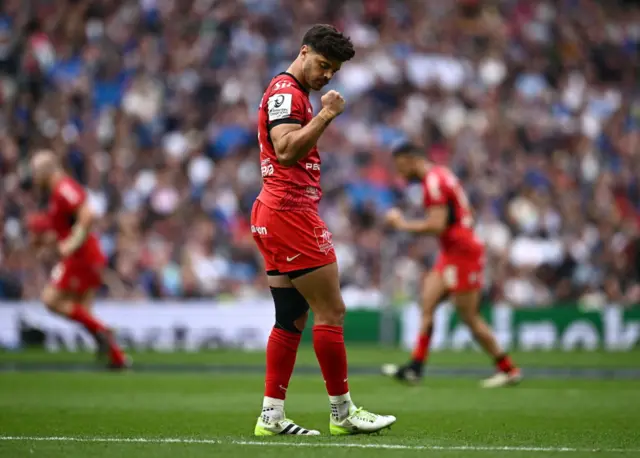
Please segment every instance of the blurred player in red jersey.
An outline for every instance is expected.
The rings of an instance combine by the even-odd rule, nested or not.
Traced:
[[[329,91],[322,98],[322,108],[315,117],[309,98],[309,90],[321,90],[355,53],[351,41],[330,25],[315,25],[305,33],[298,56],[288,69],[272,79],[259,105],[258,132],[263,187],[252,209],[251,228],[254,239],[265,261],[269,284],[275,305],[275,325],[270,335],[266,353],[266,379],[262,413],[255,427],[255,434],[260,436],[280,434],[319,435],[318,431],[306,429],[287,419],[284,412],[284,400],[294,366],[301,335],[307,320],[309,307],[314,311],[313,344],[330,399],[330,432],[334,435],[342,435],[375,432],[388,427],[395,422],[395,417],[377,415],[355,406],[350,397],[347,376],[347,360],[344,341],[343,324],[345,305],[341,295],[338,268],[330,231],[318,214],[318,206],[322,193],[320,186],[320,157],[316,143],[331,121],[343,112],[345,101],[336,91]]]
[[[425,220],[406,221],[399,209],[391,209],[386,216],[387,223],[397,230],[439,236],[441,251],[433,269],[425,278],[422,290],[422,319],[419,336],[410,363],[400,367],[389,363],[382,368],[384,373],[403,381],[416,382],[421,379],[428,352],[435,308],[444,296],[450,296],[461,318],[470,329],[475,339],[495,361],[497,373],[481,383],[486,388],[515,384],[521,380],[521,374],[508,355],[502,351],[490,328],[479,313],[484,265],[484,245],[476,236],[473,229],[474,222],[466,194],[458,179],[448,168],[435,165],[426,158],[424,151],[414,145],[405,143],[393,151],[395,165],[400,175],[409,180],[420,180],[424,187],[424,206],[429,212]]]
[[[102,273],[106,263],[106,259],[99,245],[98,239],[91,232],[94,215],[86,199],[86,194],[82,186],[66,175],[52,151],[44,150],[35,153],[30,161],[34,184],[50,194],[47,215],[37,214],[29,218],[27,225],[33,233],[45,233],[50,230],[56,233],[58,251],[61,259],[52,270],[50,282],[44,289],[41,298],[46,307],[52,312],[65,317],[82,325],[96,340],[99,356],[107,356],[109,369],[125,369],[128,365],[128,360],[115,341],[108,328],[93,316],[90,310],[96,291],[102,284]]]

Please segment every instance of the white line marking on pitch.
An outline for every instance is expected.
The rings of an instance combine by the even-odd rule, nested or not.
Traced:
[[[585,449],[566,447],[538,447],[516,446],[448,446],[426,445],[376,444],[308,442],[279,442],[268,440],[258,441],[208,439],[170,438],[129,438],[107,437],[23,436],[0,436],[0,441],[43,442],[70,442],[93,443],[132,443],[165,444],[174,443],[189,444],[230,445],[253,446],[292,447],[327,448],[345,448],[368,449],[401,450],[452,451],[509,451],[532,452],[595,452],[638,453],[640,449]]]

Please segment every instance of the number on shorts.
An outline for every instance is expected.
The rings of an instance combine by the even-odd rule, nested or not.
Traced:
[[[63,277],[64,273],[64,265],[60,263],[57,263],[52,270],[51,275],[51,280],[54,282],[58,282]]]
[[[451,289],[456,287],[458,283],[458,276],[457,267],[454,265],[447,265],[443,272],[443,277],[445,284],[447,288]]]

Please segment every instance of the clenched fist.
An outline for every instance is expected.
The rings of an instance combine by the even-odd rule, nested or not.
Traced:
[[[387,212],[385,216],[385,220],[386,224],[395,229],[397,229],[401,226],[404,219],[403,215],[401,210],[397,208],[392,208]]]
[[[343,112],[345,105],[345,100],[336,90],[331,90],[322,96],[321,100],[323,109],[324,109],[333,117],[337,116]]]

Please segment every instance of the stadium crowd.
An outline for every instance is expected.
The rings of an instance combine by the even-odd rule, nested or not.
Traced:
[[[229,297],[261,295],[268,291],[247,219],[261,184],[256,132],[257,106],[268,81],[296,56],[303,31],[314,22],[332,23],[350,35],[358,51],[353,61],[346,63],[329,87],[342,92],[348,107],[324,135],[321,144],[324,196],[320,210],[331,229],[344,284],[363,291],[377,291],[391,275],[396,300],[413,295],[423,269],[434,260],[436,240],[389,235],[379,223],[384,210],[400,204],[411,214],[420,214],[420,187],[404,187],[390,172],[390,148],[404,135],[422,144],[433,160],[451,167],[463,180],[475,210],[478,230],[488,245],[487,295],[517,306],[540,306],[579,300],[588,305],[640,303],[640,9],[635,2],[582,0],[460,0],[456,2],[433,0],[3,0],[0,6],[0,298],[36,298],[49,272],[28,249],[22,217],[39,206],[37,196],[21,187],[30,150],[51,146],[86,189],[100,218],[97,228],[110,262],[104,294],[114,298]],[[318,94],[312,95],[314,106],[320,106]]]

